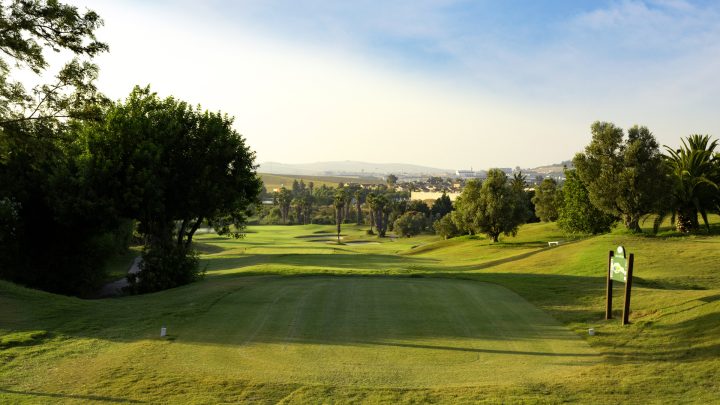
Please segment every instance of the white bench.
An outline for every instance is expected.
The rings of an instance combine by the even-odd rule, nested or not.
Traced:
[[[548,247],[559,246],[560,242],[558,241],[548,241]]]

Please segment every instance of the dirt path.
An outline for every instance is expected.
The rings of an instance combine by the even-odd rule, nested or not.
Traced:
[[[98,293],[98,298],[106,298],[120,295],[123,288],[129,285],[127,278],[123,278],[107,284],[102,287],[102,288]],[[131,266],[128,271],[128,274],[136,274],[140,272],[141,257],[139,256],[134,259],[134,260]]]

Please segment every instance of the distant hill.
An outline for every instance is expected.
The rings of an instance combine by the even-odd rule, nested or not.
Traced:
[[[537,167],[529,170],[545,175],[556,174],[562,174],[565,168],[571,169],[574,168],[572,160],[568,160],[559,163]]]
[[[306,184],[313,182],[315,186],[326,185],[332,187],[336,187],[340,182],[347,183],[374,184],[385,184],[385,179],[378,177],[341,176],[302,175],[290,174],[273,174],[260,172],[259,174],[264,184],[264,186],[268,191],[272,191],[281,187],[291,188],[294,180],[302,181]]]
[[[288,164],[276,162],[267,162],[261,163],[258,169],[258,173],[294,176],[299,179],[303,176],[331,176],[368,178],[375,177],[383,179],[389,174],[394,174],[400,176],[431,176],[454,177],[455,170],[401,163],[377,163],[354,161],[328,161],[322,162],[295,164]],[[562,175],[564,168],[573,168],[572,161],[568,160],[558,163],[545,165],[534,168],[526,168],[522,170],[544,175]],[[505,168],[505,172],[511,172],[513,168]],[[334,182],[334,178],[328,182]]]
[[[267,162],[261,163],[258,172],[274,174],[278,174],[319,175],[329,175],[376,176],[384,176],[388,174],[399,174],[418,175],[424,174],[431,175],[443,175],[454,173],[454,170],[444,169],[417,165],[397,163],[374,163],[355,161],[328,161],[326,162],[321,162],[297,164],[287,164],[275,162]]]

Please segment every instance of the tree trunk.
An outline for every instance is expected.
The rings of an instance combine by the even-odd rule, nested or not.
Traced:
[[[625,224],[627,229],[633,232],[641,233],[642,231],[639,225],[639,220],[640,220],[639,216],[628,214],[629,215],[625,215]]]
[[[361,218],[362,220],[361,211],[361,205],[359,199],[358,199],[356,203],[356,223],[357,225],[361,225]]]
[[[178,231],[177,238],[177,243],[178,247],[183,245],[184,238],[186,229],[189,221],[188,219],[184,219]]]
[[[197,230],[204,219],[202,216],[197,219],[192,228],[188,233],[187,236],[188,237],[185,245],[186,250],[189,250],[191,246],[194,234]]]
[[[340,240],[341,226],[343,218],[342,219],[343,213],[343,209],[341,208],[336,208],[336,214],[337,234],[337,243],[340,244]]]
[[[375,222],[374,213],[372,209],[369,209],[370,230],[371,234],[373,231],[374,224]]]
[[[687,233],[697,231],[699,228],[699,223],[697,217],[697,213],[694,207],[685,207],[678,210],[677,217],[676,226],[676,230],[682,233]]]

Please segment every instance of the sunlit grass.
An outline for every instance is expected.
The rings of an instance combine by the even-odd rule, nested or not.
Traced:
[[[666,228],[664,237],[628,234],[619,228],[604,236],[567,237],[552,224],[523,225],[517,237],[504,237],[497,245],[480,236],[444,240],[430,235],[411,238],[378,238],[364,234],[366,227],[343,226],[343,245],[328,241],[334,226],[252,226],[245,239],[235,240],[209,235],[197,235],[207,277],[198,283],[146,296],[90,301],[51,295],[0,281],[0,402],[225,402],[310,403],[323,402],[542,402],[625,403],[713,402],[720,394],[716,377],[720,372],[720,237],[711,235],[681,236]],[[636,255],[635,282],[630,326],[619,325],[623,285],[615,285],[615,320],[603,321],[605,268],[608,251],[621,244]],[[159,327],[168,326],[169,337],[159,339]],[[547,241],[560,241],[560,246],[548,248]],[[352,240],[377,243],[353,245]],[[591,326],[597,335],[586,335]]]

